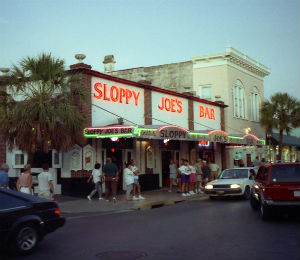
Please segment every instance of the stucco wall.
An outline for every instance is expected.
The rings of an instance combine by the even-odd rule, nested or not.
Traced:
[[[192,79],[192,70],[193,70],[191,61],[186,61],[188,62],[175,63],[157,66],[136,68],[125,70],[115,71],[111,72],[111,75],[137,82],[142,80],[151,82],[151,85],[159,87],[166,89],[175,88],[178,92],[182,92],[186,91],[185,87],[192,87],[193,84]]]

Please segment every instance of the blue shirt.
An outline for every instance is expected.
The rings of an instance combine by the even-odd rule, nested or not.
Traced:
[[[6,183],[7,187],[9,187],[9,180],[8,173],[4,171],[1,170],[0,173],[0,187],[3,187],[3,183]]]

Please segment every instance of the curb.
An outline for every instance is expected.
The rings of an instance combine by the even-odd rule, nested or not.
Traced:
[[[201,196],[202,195],[195,197],[182,198],[174,200],[169,200],[157,201],[146,203],[142,205],[136,205],[126,208],[128,210],[143,210],[155,208],[159,208],[159,207],[171,205],[185,201],[187,201],[201,198],[205,197],[203,195]]]

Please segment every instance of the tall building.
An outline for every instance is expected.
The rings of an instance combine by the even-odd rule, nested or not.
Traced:
[[[259,110],[264,98],[264,77],[270,75],[270,68],[251,58],[230,46],[224,52],[215,54],[192,57],[189,61],[148,67],[143,67],[121,70],[105,70],[105,72],[115,76],[130,80],[149,84],[182,93],[186,92],[206,100],[223,102],[229,107],[225,109],[225,131],[232,135],[239,135],[252,134],[261,138],[265,138],[265,134],[259,123]],[[264,146],[259,147],[251,146],[239,146],[227,144],[226,147],[226,167],[232,167],[237,164],[238,160],[243,159],[245,164],[257,156],[261,158],[266,157],[266,151]],[[108,61],[104,61],[106,66]],[[114,58],[112,62],[115,64]]]

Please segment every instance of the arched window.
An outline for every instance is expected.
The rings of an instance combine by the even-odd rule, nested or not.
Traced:
[[[260,112],[260,102],[261,104],[259,92],[257,88],[255,86],[250,93],[250,97],[251,115],[251,120],[258,122],[260,119],[259,110]]]
[[[233,94],[234,112],[234,117],[243,118],[245,118],[246,117],[245,112],[245,101],[244,88],[241,82],[242,81],[237,80],[236,81],[233,88]]]

